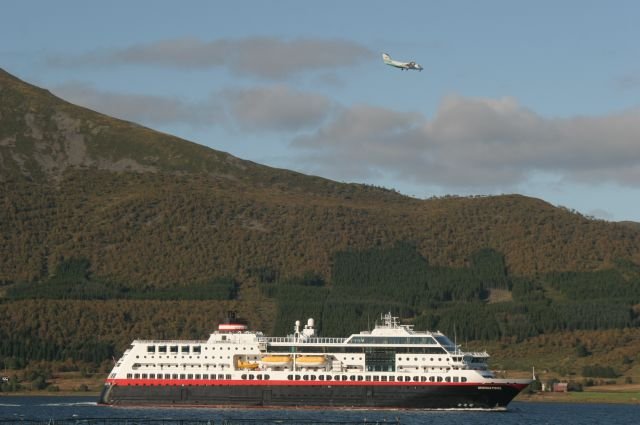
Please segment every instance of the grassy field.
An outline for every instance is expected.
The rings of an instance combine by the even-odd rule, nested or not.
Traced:
[[[613,385],[590,387],[581,392],[541,392],[529,394],[525,392],[518,396],[517,401],[546,402],[563,402],[586,403],[611,403],[640,404],[640,384],[620,384]]]

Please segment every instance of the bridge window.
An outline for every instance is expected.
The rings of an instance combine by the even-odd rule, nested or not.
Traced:
[[[156,347],[152,345],[148,346],[147,347],[147,352],[150,353],[155,353],[156,349]]]

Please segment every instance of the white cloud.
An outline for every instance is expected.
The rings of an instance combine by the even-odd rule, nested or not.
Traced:
[[[637,185],[640,181],[640,111],[636,110],[604,117],[578,117],[567,119],[545,118],[522,106],[513,98],[489,99],[449,96],[443,100],[434,118],[430,120],[419,114],[401,113],[387,109],[358,106],[345,109],[331,122],[311,134],[294,139],[292,146],[305,149],[301,155],[316,168],[321,164],[344,179],[383,174],[419,183],[457,189],[471,188],[489,190],[512,188],[527,181],[535,172],[555,173],[567,180],[595,183],[605,181],[626,185]],[[359,166],[350,168],[355,161]]]
[[[521,105],[513,98],[490,99],[449,96],[443,99],[435,115],[430,119],[418,112],[403,112],[367,105],[341,106],[322,95],[295,90],[283,85],[229,89],[213,93],[205,100],[191,103],[168,97],[111,93],[97,90],[86,84],[70,83],[54,89],[56,93],[71,101],[114,116],[151,125],[185,124],[193,126],[229,125],[244,133],[276,132],[292,140],[291,163],[299,170],[346,180],[360,180],[383,176],[417,185],[436,186],[453,191],[495,192],[521,189],[538,174],[556,175],[561,180],[590,184],[609,183],[633,187],[640,183],[640,110],[631,110],[621,113],[597,117],[547,118]]]
[[[206,99],[198,102],[186,102],[175,98],[161,96],[110,92],[97,89],[86,83],[73,82],[57,86],[53,91],[61,97],[71,102],[115,117],[148,125],[161,125],[184,124],[192,126],[208,126],[215,125],[234,126],[242,132],[260,132],[269,131],[294,133],[300,131],[316,128],[323,123],[334,108],[332,102],[324,96],[295,90],[283,85],[266,86],[262,87],[228,89],[210,94]]]
[[[332,69],[355,66],[374,57],[373,51],[360,44],[346,40],[332,39],[302,39],[286,40],[270,37],[253,37],[241,39],[220,39],[212,41],[206,41],[190,38],[173,39],[144,44],[140,44],[120,49],[102,49],[75,56],[58,56],[49,58],[48,63],[53,66],[64,67],[91,66],[142,65],[192,69],[205,69],[219,67],[225,67],[234,73],[270,79],[283,79],[292,75],[308,71],[324,71]]]
[[[225,90],[222,94],[225,100],[225,104],[229,110],[229,116],[233,118],[239,128],[246,131],[288,131],[293,132],[304,129],[314,128],[321,124],[330,111],[331,103],[329,99],[323,96],[299,91],[280,85],[275,86],[244,89]]]
[[[210,125],[221,122],[224,118],[222,108],[213,102],[198,104],[191,104],[175,98],[161,96],[112,92],[99,90],[89,84],[78,82],[73,82],[54,87],[53,92],[57,95],[71,102],[114,117],[149,125],[185,123],[193,126]]]

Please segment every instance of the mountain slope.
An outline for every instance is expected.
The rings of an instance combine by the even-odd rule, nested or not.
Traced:
[[[621,372],[631,374],[638,360],[633,358],[640,313],[640,224],[596,221],[540,200],[517,195],[417,200],[387,189],[343,183],[260,165],[162,133],[73,105],[0,70],[0,359],[9,369],[40,361],[100,365],[108,372],[112,360],[135,338],[203,338],[229,310],[238,310],[257,330],[289,332],[292,321],[313,315],[332,336],[359,330],[382,309],[394,309],[420,328],[438,328],[466,339],[483,339],[475,344],[480,350],[489,339],[498,360],[505,364],[524,353],[544,359],[545,365],[562,367],[561,373],[581,373],[580,367],[603,358]],[[621,342],[625,352],[600,345],[603,340]],[[530,358],[507,366],[529,368]],[[576,354],[576,347],[585,347],[591,355]]]
[[[310,177],[286,170],[275,169],[237,158],[226,153],[221,152],[131,123],[113,118],[69,103],[54,96],[49,92],[24,82],[0,69],[0,94],[2,101],[0,105],[0,147],[1,181],[14,180],[21,177],[41,182],[59,180],[68,168],[87,168],[117,172],[190,174],[199,173],[223,179],[244,181],[253,185],[283,185],[289,188],[298,186],[305,190],[316,190],[322,193],[335,189],[339,184],[325,179]],[[369,188],[360,192],[374,192],[394,195],[391,191]],[[364,185],[339,185],[357,187],[363,190]]]
[[[187,141],[78,107],[0,71],[0,182],[3,207],[0,216],[2,233],[0,282],[44,279],[63,258],[87,258],[94,274],[135,285],[162,286],[207,280],[213,276],[228,275],[242,280],[251,279],[251,270],[270,268],[280,275],[299,275],[309,270],[329,277],[332,256],[336,251],[392,245],[399,241],[412,241],[432,265],[463,266],[474,251],[489,247],[504,254],[507,268],[513,273],[527,275],[558,270],[590,270],[609,267],[617,257],[640,262],[640,230],[636,227],[591,220],[539,200],[515,195],[491,197],[433,199],[420,201],[386,190],[363,185],[345,184],[255,164]]]

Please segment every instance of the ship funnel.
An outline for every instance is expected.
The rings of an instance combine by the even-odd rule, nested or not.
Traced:
[[[307,322],[307,327],[312,328],[314,327],[314,320],[313,318],[309,318]]]

